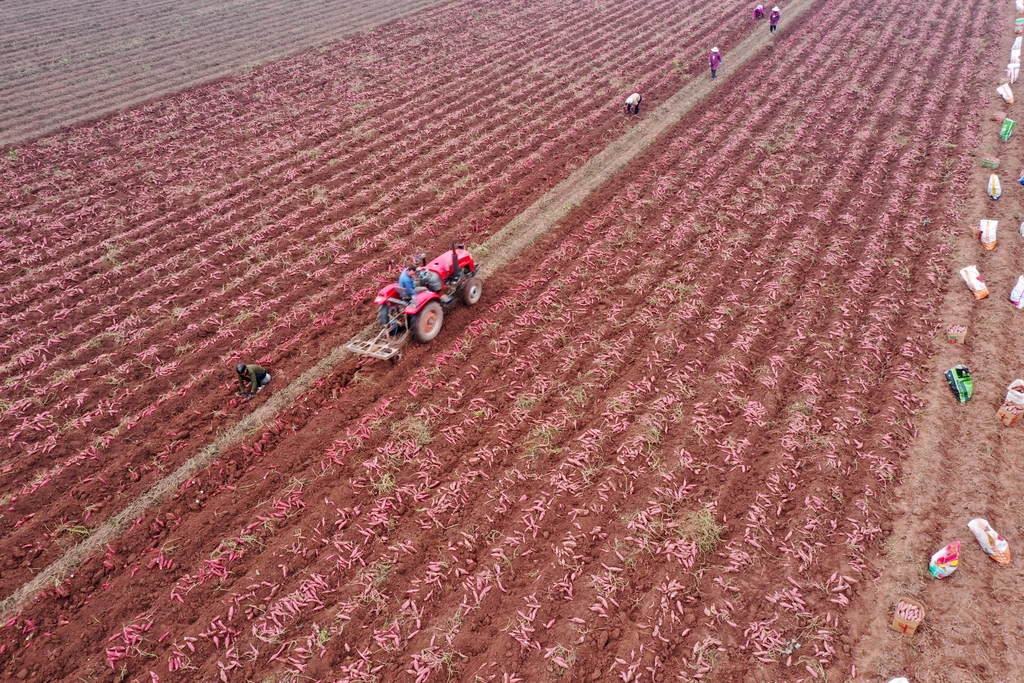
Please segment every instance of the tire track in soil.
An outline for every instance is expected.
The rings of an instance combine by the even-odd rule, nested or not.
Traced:
[[[542,234],[556,225],[577,204],[620,171],[627,164],[673,126],[704,97],[729,79],[734,67],[739,67],[771,43],[772,35],[750,35],[724,56],[729,69],[720,79],[691,83],[656,108],[638,124],[549,192],[485,243],[484,252],[492,265],[481,268],[481,278],[488,278],[526,249]],[[332,372],[352,356],[341,345],[273,397],[263,406],[231,428],[136,500],[98,528],[85,540],[75,546],[0,603],[0,616],[19,610],[33,596],[48,586],[58,583],[87,557],[101,550],[124,531],[130,521],[139,517],[143,511],[155,505],[214,461],[219,454],[241,442],[247,432],[273,421],[277,414],[291,406],[295,398]],[[804,0],[788,7],[782,28],[795,23],[813,4],[814,0]]]
[[[1020,539],[1024,537],[1024,515],[1019,484],[1007,473],[1019,471],[1024,459],[1024,447],[1019,437],[995,418],[1008,383],[1023,375],[1017,352],[1021,315],[1008,304],[1006,296],[1016,282],[1024,249],[1015,232],[1024,203],[1012,188],[996,204],[983,191],[990,171],[975,164],[957,222],[945,233],[950,249],[937,285],[942,299],[938,324],[929,342],[928,381],[920,393],[921,407],[914,418],[919,434],[905,460],[899,486],[892,491],[893,534],[886,546],[879,583],[870,588],[856,613],[851,615],[855,662],[860,675],[956,683],[979,680],[1015,680],[1024,667],[1018,636],[1024,628],[1021,596],[1024,592],[1024,576],[1020,562]],[[1009,117],[1020,104],[1008,105],[991,94],[1004,80],[995,61],[982,62],[983,96],[970,112],[972,161],[986,156],[1019,158],[1024,149],[1019,136],[1004,144],[998,141],[999,118],[992,111],[1009,111]],[[966,526],[975,517],[985,517],[1009,542],[1018,555],[1009,566],[999,566],[986,557]],[[983,23],[971,32],[987,38],[997,52],[1012,45],[1014,13],[1010,5],[991,8]],[[912,639],[890,630],[893,609],[901,596],[918,600],[926,606],[926,620]],[[926,568],[931,554],[954,539],[962,541],[959,571],[939,582],[930,576]],[[961,362],[970,367],[975,384],[974,399],[962,406],[953,397],[941,373]],[[1001,238],[995,251],[986,253],[967,227],[984,218],[1000,219]],[[991,292],[987,299],[975,302],[957,272],[970,263],[978,265]],[[969,336],[963,346],[946,342],[946,325],[966,324]]]

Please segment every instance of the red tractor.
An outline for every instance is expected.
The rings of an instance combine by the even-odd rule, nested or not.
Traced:
[[[374,301],[378,308],[378,328],[373,335],[364,334],[350,342],[346,348],[352,352],[386,360],[400,356],[402,348],[411,337],[421,343],[428,343],[438,335],[441,329],[445,310],[459,300],[470,306],[478,302],[482,293],[482,281],[475,276],[477,268],[472,256],[462,245],[453,243],[452,248],[428,263],[424,254],[419,259],[416,292],[406,292],[394,282],[381,289]]]

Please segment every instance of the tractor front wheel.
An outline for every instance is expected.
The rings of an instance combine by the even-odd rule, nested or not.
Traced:
[[[471,306],[478,302],[482,294],[482,282],[478,277],[473,277],[465,284],[462,290],[462,300],[467,306]]]
[[[425,344],[430,342],[438,335],[441,329],[443,320],[443,310],[439,302],[435,300],[428,303],[413,317],[413,333],[417,341]]]

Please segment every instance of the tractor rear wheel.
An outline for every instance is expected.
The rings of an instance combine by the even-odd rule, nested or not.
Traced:
[[[434,339],[439,333],[441,329],[443,320],[443,310],[439,302],[435,300],[428,303],[414,316],[412,324],[413,328],[413,333],[417,341],[421,343],[428,343]]]
[[[473,277],[465,284],[462,290],[462,300],[467,306],[471,306],[478,302],[482,294],[482,282],[478,277]]]

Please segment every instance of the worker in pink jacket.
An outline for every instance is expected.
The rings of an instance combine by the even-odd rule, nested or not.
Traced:
[[[763,19],[765,14],[765,10],[763,4],[758,4],[753,11],[753,19],[758,20]]]
[[[716,76],[716,72],[723,60],[718,47],[713,47],[710,52],[709,57],[709,63],[711,71],[711,77],[713,80]]]
[[[777,25],[780,20],[781,16],[780,10],[778,6],[773,6],[769,19],[770,21],[770,33],[774,33],[777,29]]]

